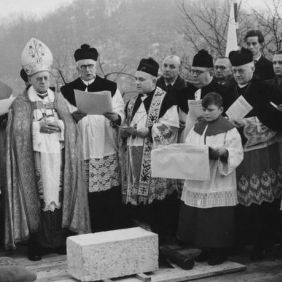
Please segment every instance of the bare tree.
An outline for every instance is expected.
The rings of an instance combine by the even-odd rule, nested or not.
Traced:
[[[193,2],[188,0],[179,0],[177,4],[183,17],[184,25],[183,27],[186,40],[190,42],[196,51],[202,48],[208,49],[210,52],[216,56],[219,55],[223,56],[225,52],[227,28],[228,28],[229,12],[229,8],[230,6],[228,2],[224,1],[215,0],[211,1],[206,1],[202,0]]]
[[[282,4],[280,0],[264,1],[264,2],[265,8],[261,11],[256,9],[252,9],[252,14],[255,18],[257,27],[262,31],[265,37],[265,41],[264,46],[267,52],[272,53],[276,51],[281,49],[282,35],[282,20],[280,12]]]

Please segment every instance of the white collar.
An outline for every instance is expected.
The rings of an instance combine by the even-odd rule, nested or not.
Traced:
[[[95,78],[92,79],[88,81],[84,81],[86,80],[81,79],[83,83],[87,86],[88,86],[94,82]]]
[[[28,96],[30,100],[31,101],[33,102],[38,101],[42,101],[42,98],[39,97],[38,93],[34,88],[33,86],[30,86],[28,90]],[[51,102],[55,101],[54,100],[54,92],[50,89],[48,87],[47,94],[48,92],[48,96],[45,97]]]
[[[262,56],[261,52],[260,55],[256,58],[252,59],[254,60],[254,62],[260,61],[259,60]]]
[[[249,84],[247,83],[242,85],[238,84],[239,89],[240,88],[243,88],[247,86]]]

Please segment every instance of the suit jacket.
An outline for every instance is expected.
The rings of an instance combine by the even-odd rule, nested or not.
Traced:
[[[185,86],[186,88],[187,83],[185,80],[178,75],[178,76],[174,84],[169,86],[168,87],[165,83],[164,77],[162,76],[158,78],[157,82],[157,86],[166,91],[168,96],[170,96],[170,99],[175,101],[174,103],[180,108],[182,109],[181,92],[181,91]]]
[[[273,66],[272,62],[265,58],[266,57],[261,56],[259,60],[255,63],[255,70],[254,74],[258,77],[263,80],[272,79],[275,77],[275,72],[274,74]]]

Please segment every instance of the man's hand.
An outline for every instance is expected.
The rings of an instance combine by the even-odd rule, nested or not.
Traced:
[[[87,114],[79,110],[72,113],[73,118],[77,124],[82,118],[84,118]]]
[[[136,131],[136,136],[143,138],[147,137],[148,135],[149,137],[150,130],[149,132],[149,128],[145,127],[143,128],[142,128]]]
[[[120,130],[121,137],[126,138],[130,137],[131,136],[135,136],[136,130],[135,128],[131,127],[120,127],[119,126]]]
[[[218,160],[219,156],[219,153],[217,149],[210,147],[208,147],[209,151],[209,159],[212,160]]]
[[[40,124],[40,132],[43,133],[49,134],[56,133],[61,131],[60,127],[58,126],[56,122],[45,122],[45,121]]]
[[[229,120],[235,127],[240,128],[245,126],[245,122],[244,119],[229,119]]]
[[[117,113],[113,112],[107,112],[103,114],[106,118],[113,122],[115,122],[119,120],[119,115]]]

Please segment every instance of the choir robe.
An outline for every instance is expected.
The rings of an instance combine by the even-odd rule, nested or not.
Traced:
[[[208,123],[204,121],[197,123],[187,136],[185,143],[191,145],[207,145],[212,148],[219,147],[224,147],[228,152],[228,159],[210,160],[210,179],[205,181],[185,180],[181,198],[182,202],[180,213],[178,231],[178,237],[182,242],[191,243],[200,248],[224,248],[232,245],[234,237],[234,207],[238,202],[237,197],[236,174],[236,167],[240,164],[243,159],[243,150],[240,135],[236,128],[224,118],[220,116],[217,120]]]
[[[240,88],[236,85],[232,86],[227,90],[230,106],[241,94],[253,108],[244,118],[245,126],[239,129],[244,145],[244,160],[237,169],[237,175],[238,197],[239,204],[236,209],[237,214],[236,218],[237,240],[238,244],[252,243],[257,251],[259,251],[272,241],[275,225],[278,223],[273,222],[276,206],[277,199],[280,199],[282,189],[282,157],[281,153],[282,141],[281,135],[282,129],[282,113],[274,108],[269,102],[272,102],[278,105],[282,103],[282,97],[276,89],[254,76],[247,86]]]
[[[79,78],[61,88],[62,93],[73,107],[73,111],[77,110],[75,99],[74,89],[90,92],[110,91],[112,96],[113,111],[117,113],[119,117],[117,124],[115,125],[102,115],[88,115],[80,120],[78,123],[82,140],[82,151],[84,162],[85,175],[89,193],[89,203],[92,231],[104,231],[119,228],[119,223],[121,200],[121,187],[120,170],[118,154],[118,130],[116,125],[121,123],[124,118],[124,102],[116,83],[97,76],[88,86]]]
[[[123,193],[123,203],[127,205],[129,211],[132,217],[150,225],[153,230],[161,235],[176,229],[176,225],[178,209],[177,196],[177,186],[176,181],[165,179],[151,177],[151,150],[155,147],[172,143],[176,143],[179,125],[179,121],[177,107],[166,92],[158,87],[153,92],[143,95],[140,94],[128,102],[126,106],[126,125],[132,126],[138,129],[145,127],[149,128],[150,132],[149,136],[144,138],[138,137],[129,137],[125,139],[122,153],[124,162],[122,167]]]

